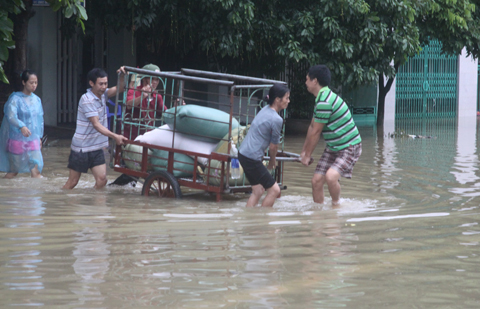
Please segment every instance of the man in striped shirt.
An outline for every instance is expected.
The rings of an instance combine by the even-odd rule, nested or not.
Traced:
[[[339,96],[329,89],[331,78],[330,70],[324,65],[315,65],[310,68],[306,77],[306,86],[308,91],[316,97],[313,117],[307,133],[306,140],[303,147],[300,158],[302,163],[306,166],[312,164],[311,156],[318,142],[321,132],[326,142],[326,147],[317,165],[312,181],[312,193],[314,202],[319,203],[324,203],[324,184],[327,183],[328,189],[332,199],[332,206],[339,206],[340,202],[340,195],[341,187],[339,182],[340,177],[351,178],[353,169],[362,152],[361,139],[360,135],[347,105]]]
[[[80,99],[78,107],[76,130],[72,140],[71,149],[68,166],[70,170],[69,177],[63,188],[66,189],[72,189],[77,185],[82,173],[86,173],[90,169],[96,181],[94,188],[99,189],[104,187],[107,183],[105,158],[103,149],[108,147],[108,137],[113,138],[117,145],[122,145],[127,138],[122,135],[116,134],[107,129],[106,101],[117,93],[117,86],[120,91],[125,90],[124,79],[121,77],[119,85],[108,89],[108,78],[106,72],[101,69],[95,68],[90,71],[87,76],[89,84],[91,87]],[[126,73],[122,67],[116,72],[122,76]]]

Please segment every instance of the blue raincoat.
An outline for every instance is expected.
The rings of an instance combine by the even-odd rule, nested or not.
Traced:
[[[4,116],[0,130],[0,171],[4,172],[21,173],[29,173],[37,164],[40,173],[43,168],[43,159],[40,146],[44,131],[44,114],[42,104],[40,99],[36,94],[26,95],[22,92],[13,92],[10,96],[4,107]],[[20,129],[25,126],[31,131],[30,137],[24,137]]]

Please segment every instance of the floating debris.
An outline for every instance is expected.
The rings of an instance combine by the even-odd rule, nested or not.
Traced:
[[[407,135],[410,137],[408,138],[417,139],[415,138],[419,139],[417,138],[428,139],[435,139],[437,138],[433,136],[429,136],[415,135]]]
[[[45,146],[50,147],[58,143],[60,141],[57,139],[55,140],[54,140],[50,142]]]
[[[396,130],[395,132],[391,133],[387,133],[387,137],[392,138],[403,138],[422,139],[435,139],[437,138],[433,136],[429,136],[415,135],[409,134],[403,130]]]
[[[395,132],[391,133],[387,133],[387,137],[392,138],[407,138],[408,136],[408,134],[403,130],[396,130]]]

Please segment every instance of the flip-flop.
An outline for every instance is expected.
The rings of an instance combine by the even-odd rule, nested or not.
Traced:
[[[109,186],[113,185],[117,185],[122,186],[132,183],[132,182],[136,184],[137,181],[138,180],[133,177],[125,174],[122,174],[116,179],[112,182],[108,184]]]

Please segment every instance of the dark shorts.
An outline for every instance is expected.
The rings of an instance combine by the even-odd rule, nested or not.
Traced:
[[[325,175],[328,169],[331,168],[335,169],[342,177],[347,178],[352,178],[353,167],[358,160],[362,152],[362,146],[360,142],[359,144],[350,146],[342,150],[338,151],[333,151],[325,148],[324,152],[317,165],[315,172],[320,174]]]
[[[103,149],[98,150],[90,152],[76,152],[72,150],[71,151],[69,158],[68,168],[81,173],[86,173],[89,169],[106,163]]]
[[[241,165],[247,178],[252,186],[254,185],[261,184],[265,189],[269,189],[275,184],[275,180],[268,170],[261,161],[253,160],[238,153],[238,158]]]

